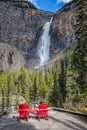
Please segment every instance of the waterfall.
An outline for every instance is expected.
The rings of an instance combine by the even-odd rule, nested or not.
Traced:
[[[50,26],[52,22],[52,17],[50,21],[45,23],[45,25],[44,25],[42,30],[42,34],[39,39],[38,47],[38,51],[36,52],[39,54],[37,54],[39,58],[39,60],[40,64],[39,62],[40,66],[41,66],[45,65],[49,59],[50,45],[50,36],[49,32],[50,30]]]

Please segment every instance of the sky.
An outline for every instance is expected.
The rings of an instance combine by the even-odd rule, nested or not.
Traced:
[[[42,10],[54,12],[58,10],[62,7],[65,5],[63,4],[65,4],[71,1],[72,0],[27,0],[33,3],[36,7]]]

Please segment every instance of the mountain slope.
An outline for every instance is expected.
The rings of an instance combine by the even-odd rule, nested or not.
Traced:
[[[51,47],[51,56],[53,57],[57,54],[59,53],[64,49],[70,46],[70,45],[74,43],[75,39],[75,37],[74,32],[75,34],[74,26],[76,23],[76,6],[74,1],[71,2],[67,4],[61,9],[54,14],[53,20],[51,28],[51,42],[52,40]]]
[[[73,25],[74,25],[76,21],[75,12],[75,7],[74,2],[72,2],[69,4],[68,4],[54,14],[51,12],[50,12],[39,10],[35,7],[29,2],[21,1],[23,2],[15,2],[14,0],[10,1],[10,0],[5,1],[0,0],[0,42],[3,43],[8,44],[14,47],[16,47],[19,52],[24,57],[25,63],[25,67],[28,68],[29,68],[38,64],[37,49],[38,41],[41,34],[43,25],[48,21],[49,21],[51,17],[53,17],[53,21],[51,27],[50,33],[51,37],[51,43],[50,54],[50,58],[52,58],[54,57],[63,50],[72,44],[74,44],[73,43],[75,39]]]
[[[23,66],[25,64],[24,59],[24,58],[16,48],[12,46],[8,45],[4,43],[0,43],[0,71],[4,70],[2,71],[15,70],[19,70],[22,64]]]
[[[31,65],[31,66],[35,64],[37,50],[37,46],[38,40],[40,33],[41,29],[45,23],[45,22],[49,21],[53,13],[49,12],[43,11],[38,10],[32,6],[31,8],[31,4],[29,1],[28,3],[26,2],[11,2],[9,0],[6,2],[0,0],[0,42],[14,46],[19,50],[25,59],[26,64],[25,65],[28,69],[30,63]],[[25,8],[25,4],[26,4],[30,7],[26,8]]]

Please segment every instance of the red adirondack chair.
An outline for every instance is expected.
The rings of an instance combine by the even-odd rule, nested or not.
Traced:
[[[46,104],[39,104],[38,108],[39,108],[37,112],[37,116],[39,121],[40,121],[40,118],[43,117],[45,117],[48,121],[48,104],[44,103]]]
[[[27,104],[19,104],[18,114],[19,112],[18,120],[20,120],[22,118],[26,118],[27,122],[28,121],[29,113],[29,105]]]

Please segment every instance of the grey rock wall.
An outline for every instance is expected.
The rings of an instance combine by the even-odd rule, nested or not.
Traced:
[[[53,20],[51,28],[51,33],[50,31],[51,35],[51,57],[53,57],[57,54],[61,52],[63,50],[68,47],[72,44],[74,43],[75,39],[75,33],[74,26],[76,23],[76,7],[74,2],[72,0],[72,2],[66,5],[61,9],[54,14]]]
[[[4,70],[2,71],[8,71],[8,70],[12,71],[14,70],[18,70],[22,67],[21,66],[25,64],[24,58],[15,47],[13,47],[4,43],[0,43],[0,71]]]
[[[26,8],[22,6],[13,6],[15,5],[11,3],[13,2],[4,2],[1,0],[0,1],[0,42],[8,44],[17,48],[18,52],[19,50],[23,56],[25,60],[25,65],[28,69],[28,67],[34,65],[37,61],[37,48],[38,40],[40,36],[40,32],[42,28],[45,23],[45,22],[49,21],[53,14],[54,13],[38,10],[39,9],[30,8]]]

